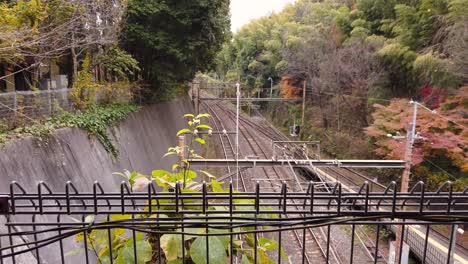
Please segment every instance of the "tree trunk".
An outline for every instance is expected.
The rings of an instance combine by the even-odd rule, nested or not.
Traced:
[[[323,103],[321,95],[321,90],[319,89],[317,89],[318,93],[318,100],[320,111],[321,111],[322,117],[323,128],[327,130],[329,128],[329,124],[326,112],[325,112]]]
[[[73,67],[72,82],[73,83],[76,81],[78,73],[78,56],[76,51],[75,42],[75,35],[73,31],[72,34],[72,41],[71,50]]]

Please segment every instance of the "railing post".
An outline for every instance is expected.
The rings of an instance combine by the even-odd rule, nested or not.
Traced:
[[[0,215],[3,214],[7,214],[9,211],[9,209],[8,196],[4,195],[6,196],[0,196]]]

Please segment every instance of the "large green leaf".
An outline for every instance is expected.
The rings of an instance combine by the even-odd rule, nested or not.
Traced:
[[[182,235],[174,234],[167,234],[162,236],[160,240],[161,246],[165,254],[167,260],[175,260],[180,257],[181,259],[182,255]]]
[[[216,236],[222,243],[225,249],[228,250],[229,248],[230,241],[230,237],[229,235],[225,235],[223,236]],[[225,234],[226,232],[225,230],[213,229],[209,229],[209,233],[212,234]]]
[[[202,145],[205,145],[206,143],[207,142],[203,139],[201,138],[197,138],[194,140]]]
[[[242,257],[241,264],[249,264],[252,262],[250,262],[248,257],[246,255],[242,255]]]
[[[182,129],[177,132],[176,136],[179,136],[183,134],[193,134],[193,133],[190,129],[186,128],[184,129]]]
[[[209,237],[209,264],[225,264],[227,259],[226,251],[222,241],[216,237]],[[206,264],[207,262],[206,249],[206,245],[207,237],[198,237],[194,242],[190,250],[190,254],[193,261],[197,264]]]
[[[197,177],[197,173],[195,171],[189,170],[185,170],[180,172],[175,175],[177,180],[181,181],[185,180],[184,179],[188,181],[193,179]]]
[[[201,234],[205,233],[205,229],[203,228],[184,228],[185,233],[196,234]],[[196,235],[185,235],[184,238],[185,241],[193,239],[194,238],[199,236]],[[181,232],[183,230],[179,229],[177,231]]]
[[[135,258],[134,249],[133,239],[129,239],[125,244],[118,252],[118,256],[115,262],[117,264],[122,264],[135,263],[134,258]],[[151,260],[152,256],[152,249],[150,243],[147,241],[137,241],[136,244],[138,264],[144,264]]]
[[[152,176],[155,177],[163,177],[169,175],[171,175],[171,173],[167,171],[163,170],[156,170],[152,171]]]
[[[202,124],[195,127],[198,129],[212,129],[212,127],[208,125]]]
[[[220,182],[216,181],[218,180],[212,179],[211,180],[211,185],[214,193],[215,192],[224,192],[224,188],[223,190],[222,185],[224,183]]]
[[[114,214],[116,215],[111,215],[110,217],[111,221],[116,221],[127,220],[132,219],[132,215],[126,214]]]
[[[198,115],[197,114],[196,119],[211,117],[211,115],[206,113],[203,113]]]

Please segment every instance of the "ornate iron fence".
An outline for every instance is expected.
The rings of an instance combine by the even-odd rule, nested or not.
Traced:
[[[468,188],[461,192],[454,192],[449,182],[435,192],[424,192],[424,183],[419,183],[409,193],[398,193],[396,183],[391,184],[385,191],[371,192],[367,184],[363,185],[359,192],[345,192],[337,182],[332,192],[320,191],[314,182],[310,183],[306,192],[291,192],[284,183],[280,192],[262,191],[258,182],[254,192],[239,193],[232,190],[231,186],[223,192],[210,192],[207,183],[202,184],[198,192],[185,192],[178,183],[170,192],[159,192],[152,183],[145,191],[135,192],[123,181],[119,192],[106,192],[97,181],[92,187],[92,191],[80,192],[71,182],[67,182],[62,191],[54,191],[44,182],[39,183],[34,192],[29,192],[20,184],[12,182],[9,193],[0,193],[0,213],[6,220],[0,224],[0,263],[90,263],[97,262],[97,252],[86,237],[99,230],[109,234],[101,246],[107,247],[108,253],[107,263],[115,263],[115,250],[112,235],[115,230],[125,230],[134,243],[133,263],[142,263],[137,252],[136,236],[153,236],[152,263],[166,263],[160,244],[162,235],[175,234],[182,236],[180,242],[182,263],[192,263],[187,261],[187,237],[226,237],[229,245],[226,249],[227,262],[236,263],[239,252],[233,244],[246,239],[245,235],[252,235],[252,262],[261,264],[259,244],[263,237],[270,237],[279,243],[268,256],[278,263],[287,261],[282,257],[282,249],[287,248],[295,263],[387,263],[382,244],[381,229],[387,226],[401,226],[400,253],[406,238],[417,235],[420,246],[424,248],[424,258],[435,238],[430,238],[427,232],[416,231],[415,226],[429,229],[431,225],[451,225],[454,231],[457,225],[467,224],[468,218]],[[355,233],[358,225],[375,226],[377,231],[372,234],[373,245],[368,244],[368,259],[364,260],[356,257]],[[351,234],[347,233],[350,247],[348,256],[333,256],[333,241],[339,239],[330,237],[331,226],[351,227]],[[462,254],[457,255],[454,248],[453,236],[448,243],[437,242],[446,248],[444,262],[449,263],[463,259]],[[328,230],[325,237],[313,232],[322,226]],[[205,256],[210,256],[210,239],[205,239]],[[317,249],[313,253],[309,246],[311,238],[316,240]],[[83,248],[77,255],[69,256],[68,252],[77,247]],[[297,241],[290,241],[287,234],[296,235]],[[194,232],[195,228],[207,232]],[[78,235],[85,239],[77,240]]]

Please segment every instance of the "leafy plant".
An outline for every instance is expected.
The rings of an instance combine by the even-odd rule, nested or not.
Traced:
[[[107,80],[112,81],[111,78],[112,76],[114,80],[121,81],[127,81],[131,79],[135,79],[136,74],[140,71],[137,61],[129,54],[121,49],[116,45],[113,46],[108,48],[109,49],[102,50],[98,53],[95,59],[95,64],[102,66],[105,70],[105,76]]]
[[[91,58],[89,53],[87,53],[84,60],[83,59],[82,70],[78,74],[77,78],[73,84],[73,87],[71,91],[70,96],[75,106],[81,109],[85,109],[89,107],[95,103],[95,96],[98,85],[93,81],[91,71],[92,71]]]
[[[218,264],[225,264],[230,254],[230,239],[229,234],[223,235],[223,231],[212,228],[185,228],[184,231],[194,235],[181,235],[181,226],[174,225],[175,234],[164,234],[158,238],[153,235],[144,235],[139,233],[135,236],[139,263],[163,259],[168,263],[182,263],[184,258],[196,264],[203,264],[208,262]],[[154,181],[158,186],[162,188],[162,192],[171,192],[176,188],[176,184],[182,184],[181,192],[195,192],[200,190],[203,183],[197,182],[198,173],[190,169],[190,160],[202,158],[194,149],[194,144],[204,145],[207,141],[199,136],[200,132],[213,129],[208,125],[203,123],[204,119],[211,116],[207,114],[196,115],[188,114],[183,117],[187,119],[187,127],[178,131],[177,136],[190,135],[189,145],[184,147],[178,146],[169,148],[165,157],[175,155],[180,157],[179,161],[172,167],[172,171],[154,170],[150,177],[136,172],[125,171],[124,173],[114,173],[126,181],[134,192],[143,191]],[[240,256],[243,263],[254,263],[254,250],[257,250],[259,258],[257,263],[274,263],[267,253],[280,251],[283,258],[287,261],[287,257],[276,241],[266,238],[259,238],[256,248],[254,241],[254,234],[247,234],[244,240],[234,240],[232,245],[234,254]],[[133,263],[134,256],[133,237],[126,235],[124,229],[115,229],[111,233],[114,263]],[[87,236],[88,241],[91,246],[90,251],[94,252],[100,263],[109,263],[109,251],[106,240],[108,230],[98,230],[90,232]],[[205,171],[198,171],[209,179],[208,186],[211,192],[225,193],[230,191],[222,187],[224,183],[216,181],[216,177]],[[246,209],[246,204],[254,205],[254,200],[235,200],[233,204],[242,204],[242,209]],[[126,219],[131,219],[130,215],[112,216],[111,221]],[[177,214],[165,215],[158,214],[157,217],[163,218],[167,217],[176,218],[183,216]],[[197,205],[191,205],[190,200],[185,200],[183,206],[201,209]],[[225,211],[229,208],[210,206],[208,210],[220,210]],[[146,210],[141,212],[138,218],[156,217],[147,215]],[[173,206],[161,206],[160,209],[173,210]],[[238,228],[238,231],[252,231],[248,228]],[[84,240],[83,235],[78,235],[77,241]],[[206,247],[208,243],[210,255],[206,255]],[[158,248],[162,250],[163,255],[158,255]],[[276,217],[275,214],[261,217]],[[154,205],[149,203],[147,208]],[[204,236],[208,234],[217,236]]]
[[[41,140],[50,136],[55,129],[66,127],[77,127],[87,131],[101,142],[107,152],[111,154],[113,158],[117,158],[118,154],[118,149],[114,145],[109,135],[107,130],[109,126],[114,126],[124,119],[131,113],[139,110],[139,106],[132,104],[113,104],[115,105],[99,106],[93,106],[86,110],[79,110],[73,113],[64,112],[54,117],[49,118],[45,122],[36,124],[31,126],[20,127],[12,131],[3,133],[0,137],[0,142],[3,142],[14,136],[25,135],[30,135],[38,137]]]

